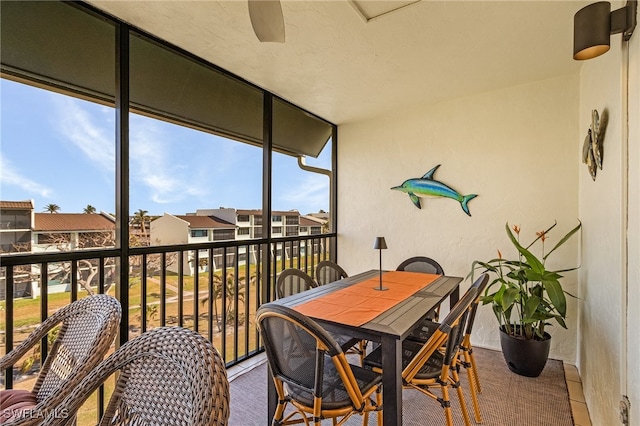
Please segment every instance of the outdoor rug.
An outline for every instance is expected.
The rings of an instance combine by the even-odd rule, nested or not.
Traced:
[[[506,365],[501,352],[478,348],[473,348],[478,365],[482,389],[479,399],[484,426],[574,426],[562,361],[549,359],[541,375],[536,378],[523,377],[511,372]],[[265,426],[270,424],[267,418],[267,367],[265,363],[231,381],[230,426]],[[410,426],[446,425],[444,412],[436,401],[415,390],[405,389],[403,393],[403,425]],[[461,372],[461,380],[472,424],[474,424],[473,411],[466,373],[463,368]],[[455,426],[464,424],[455,390],[450,393]],[[363,419],[355,414],[346,424],[350,426],[361,425]],[[369,420],[369,425],[377,425],[375,412]],[[322,423],[330,425],[331,421],[327,420]]]

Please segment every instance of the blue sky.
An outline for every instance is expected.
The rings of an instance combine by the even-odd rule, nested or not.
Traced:
[[[115,178],[115,115],[111,108],[6,80],[0,79],[1,110],[0,157],[0,199],[10,201],[34,199],[36,212],[42,212],[47,204],[58,204],[62,213],[82,212],[89,203],[99,211],[113,212],[115,208],[114,182]],[[130,205],[131,213],[143,209],[156,216],[164,213],[183,214],[204,208],[231,207],[244,209],[261,208],[262,150],[256,147],[138,115],[132,115],[130,121]],[[297,209],[304,214],[329,209],[329,181],[325,176],[299,170],[296,158],[275,153],[273,161],[273,210]],[[307,158],[307,164],[330,169],[330,143],[317,159]]]

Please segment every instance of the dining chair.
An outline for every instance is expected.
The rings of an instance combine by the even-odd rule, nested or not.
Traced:
[[[315,278],[318,285],[323,285],[340,280],[341,279],[349,277],[347,273],[341,266],[339,266],[336,262],[325,260],[318,263],[315,270]]]
[[[269,303],[261,306],[256,313],[256,319],[264,345],[270,370],[278,397],[278,403],[273,420],[273,425],[310,424],[320,426],[323,419],[333,419],[334,424],[343,424],[355,413],[363,416],[363,425],[368,425],[369,412],[378,412],[377,424],[382,425],[381,374],[348,363],[346,356],[339,344],[316,322],[291,308]],[[304,350],[290,349],[304,341]],[[290,406],[293,411],[285,415],[285,411]],[[290,344],[293,339],[297,344]]]
[[[30,351],[39,351],[38,346],[43,339],[54,336],[47,355],[42,364],[34,385],[31,391],[14,389],[0,391],[0,406],[2,410],[0,421],[4,425],[34,425],[43,420],[39,414],[53,410],[62,400],[103,358],[114,341],[121,320],[121,305],[117,299],[108,295],[100,294],[86,297],[71,303],[58,310],[41,323],[22,343],[0,359],[0,371],[10,368]]]
[[[447,426],[453,426],[453,418],[450,404],[449,391],[450,387],[456,389],[465,424],[470,426],[470,420],[458,374],[457,361],[459,349],[462,340],[463,330],[466,323],[470,307],[477,296],[477,288],[470,288],[450,311],[438,327],[424,343],[405,339],[402,346],[402,374],[403,387],[417,390],[439,402],[444,410]],[[375,371],[382,371],[382,357],[381,348],[379,347],[365,357],[364,366]],[[436,395],[435,389],[440,388],[441,396]]]
[[[301,270],[293,268],[282,270],[282,272],[278,275],[276,282],[276,295],[278,299],[310,289],[318,286],[314,279],[305,272]]]
[[[467,373],[474,412],[476,422],[481,424],[482,420],[477,394],[481,393],[481,389],[478,371],[471,341],[471,336],[476,315],[480,300],[489,282],[489,276],[485,273],[478,277],[474,282],[471,287],[477,289],[477,296],[470,306],[463,337],[460,347],[459,355],[463,355],[463,359],[458,357],[457,363],[465,368]],[[429,320],[422,322],[421,326],[412,332],[408,339],[423,343],[427,341],[431,335],[441,324]]]
[[[152,329],[127,342],[101,363],[73,389],[58,407],[57,412],[75,414],[100,385],[116,373],[115,387],[98,426],[119,425],[208,426],[227,426],[229,416],[229,386],[223,358],[207,339],[196,332],[181,327],[173,326]],[[44,421],[43,426],[72,426],[72,422],[52,412]]]
[[[444,271],[442,267],[438,262],[431,258],[423,256],[416,256],[407,259],[400,263],[396,269],[398,271],[404,271],[431,274],[444,275]],[[428,319],[437,321],[439,317],[440,305],[438,305],[431,310],[427,315]]]

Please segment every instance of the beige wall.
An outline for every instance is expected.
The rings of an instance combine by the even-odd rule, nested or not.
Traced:
[[[584,226],[582,253],[583,266],[580,271],[580,295],[584,300],[580,315],[580,341],[578,353],[578,363],[593,424],[619,424],[618,405],[622,394],[628,394],[632,402],[632,425],[640,425],[640,395],[638,383],[640,376],[637,358],[640,353],[639,333],[640,275],[638,247],[640,239],[639,225],[640,173],[640,121],[639,94],[640,72],[638,64],[640,57],[640,43],[636,34],[630,45],[629,100],[629,123],[630,140],[628,146],[626,140],[627,125],[626,102],[626,55],[620,45],[620,36],[612,36],[611,50],[603,56],[585,62],[580,73],[580,126],[583,136],[589,126],[591,109],[609,110],[609,118],[604,145],[604,163],[594,183],[583,166],[579,175],[579,207]],[[628,319],[625,305],[629,307]]]
[[[525,241],[557,219],[558,226],[551,236],[557,240],[578,222],[578,170],[581,166],[577,141],[580,137],[578,124],[579,82],[577,74],[519,86],[429,106],[421,106],[369,121],[339,126],[339,188],[338,213],[339,247],[338,260],[350,274],[378,267],[378,253],[372,249],[374,237],[385,236],[389,249],[383,253],[383,268],[394,269],[405,258],[416,255],[426,255],[437,259],[449,275],[466,276],[474,259],[486,260],[495,257],[497,248],[506,256],[514,255],[504,230],[505,222],[520,224]],[[421,176],[437,164],[442,164],[434,177],[464,194],[475,193],[479,196],[468,204],[473,217],[466,216],[457,201],[441,198],[423,200],[423,208],[418,210],[405,194],[389,189],[407,179]],[[552,357],[575,362],[578,302],[570,301],[568,331],[553,326]],[[497,323],[489,307],[482,307],[474,331],[475,345],[499,349]],[[550,266],[575,266],[578,262],[578,238],[556,253]],[[577,294],[576,274],[566,276],[565,289]]]

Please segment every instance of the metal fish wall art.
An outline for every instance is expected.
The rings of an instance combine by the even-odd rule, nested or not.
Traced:
[[[468,202],[477,196],[477,194],[462,195],[453,189],[443,183],[433,179],[433,175],[440,165],[437,165],[423,176],[420,178],[414,178],[406,180],[399,186],[392,187],[391,189],[400,191],[408,194],[411,200],[416,207],[421,209],[421,205],[419,197],[443,197],[452,199],[459,202],[464,212],[469,216],[471,216],[468,206]]]
[[[582,160],[587,166],[592,179],[595,181],[598,167],[602,171],[603,159],[603,148],[604,134],[606,127],[607,111],[604,109],[601,120],[597,110],[593,109],[592,112],[592,120],[583,144],[582,156]]]

